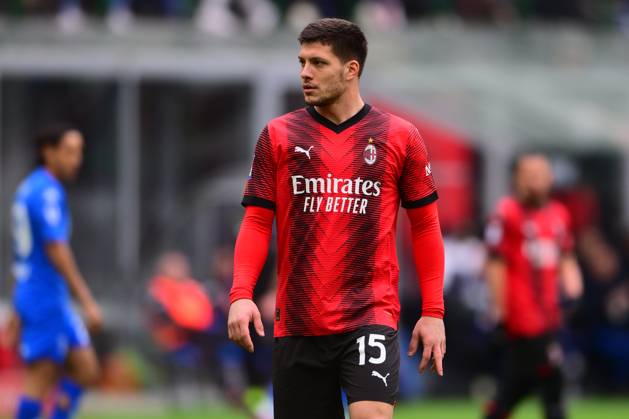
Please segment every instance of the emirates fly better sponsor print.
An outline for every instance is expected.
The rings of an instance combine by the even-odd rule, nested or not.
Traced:
[[[353,179],[335,178],[329,173],[326,178],[309,178],[299,175],[291,175],[292,192],[294,196],[303,196],[303,212],[317,213],[315,212],[362,214],[366,214],[369,201],[369,197],[378,197],[381,193],[381,182],[360,178]]]

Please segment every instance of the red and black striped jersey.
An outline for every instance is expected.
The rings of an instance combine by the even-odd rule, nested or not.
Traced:
[[[256,147],[251,173],[244,192],[243,205],[254,205],[276,210],[278,261],[275,336],[304,335],[324,335],[344,332],[366,325],[379,324],[397,328],[400,309],[398,291],[398,266],[396,250],[396,224],[399,205],[412,209],[428,204],[438,199],[426,148],[418,131],[410,122],[365,104],[360,112],[338,126],[322,116],[312,107],[301,109],[272,120],[262,132]]]

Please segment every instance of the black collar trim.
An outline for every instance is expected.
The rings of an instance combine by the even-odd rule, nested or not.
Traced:
[[[368,114],[372,107],[368,104],[365,104],[358,113],[353,116],[347,120],[339,124],[336,124],[323,116],[317,112],[314,106],[309,106],[305,108],[311,116],[318,122],[338,134],[354,125],[364,118]]]

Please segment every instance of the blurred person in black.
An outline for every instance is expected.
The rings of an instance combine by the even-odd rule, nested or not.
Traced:
[[[555,336],[561,325],[560,300],[560,288],[567,299],[578,299],[582,293],[582,282],[580,270],[572,253],[573,246],[568,213],[562,205],[550,199],[553,177],[550,163],[544,155],[531,153],[520,156],[513,167],[513,195],[500,200],[486,230],[486,240],[489,250],[486,272],[486,276],[493,303],[493,316],[506,332],[506,351],[505,366],[496,397],[486,408],[485,419],[507,418],[519,402],[533,390],[540,388],[546,419],[562,419],[566,417],[562,397],[562,378],[560,368],[562,360],[562,352]]]
[[[578,310],[575,322],[580,334],[580,346],[587,358],[587,385],[608,391],[617,391],[629,388],[629,314],[629,260],[610,244],[602,232],[597,227],[590,227],[582,232],[578,241],[578,254],[583,265],[585,293],[583,301]]]
[[[257,349],[252,355],[228,339],[226,326],[229,309],[229,293],[231,288],[233,273],[233,249],[231,245],[220,245],[212,251],[212,262],[210,278],[208,284],[215,306],[215,326],[212,330],[215,344],[216,377],[222,391],[229,403],[260,419],[272,417],[272,394],[264,390],[270,385],[271,377],[271,366],[269,362],[271,358],[273,340],[272,336],[252,336]],[[275,285],[273,275],[273,264],[269,262],[260,275],[260,289],[256,291],[255,299],[259,305],[263,323],[268,328],[273,326],[275,311]],[[263,393],[262,397],[254,403],[248,403],[257,397],[247,397],[257,391]]]

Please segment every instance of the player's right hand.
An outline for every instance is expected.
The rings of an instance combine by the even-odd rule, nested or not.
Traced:
[[[83,306],[83,310],[85,315],[86,325],[90,332],[94,332],[100,330],[102,326],[103,320],[102,312],[100,306],[94,301],[88,301]]]
[[[249,352],[254,352],[254,347],[249,330],[249,324],[253,323],[255,329],[259,336],[264,336],[264,329],[260,312],[254,302],[249,299],[241,299],[233,302],[230,307],[228,318],[228,338],[233,341],[245,349]]]

